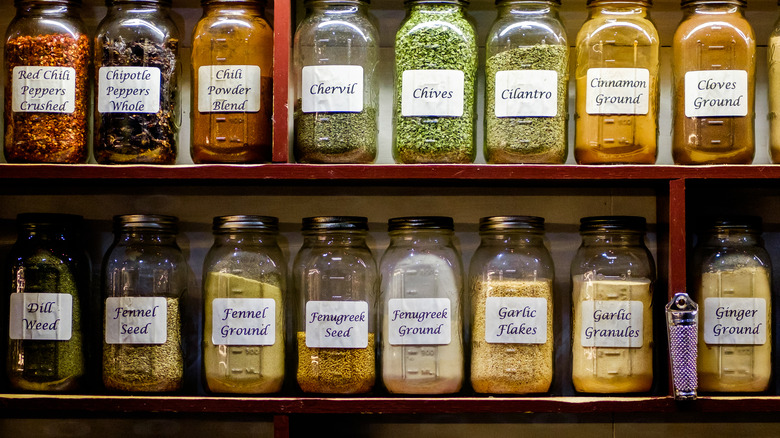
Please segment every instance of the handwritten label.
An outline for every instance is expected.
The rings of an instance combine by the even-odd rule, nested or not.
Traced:
[[[591,114],[610,114],[643,115],[648,114],[650,95],[650,78],[648,69],[622,68],[594,68],[587,71],[586,97],[586,113]]]
[[[604,301],[598,300],[592,301],[588,300],[581,303],[582,324],[581,343],[583,347],[603,347],[638,348],[643,345],[643,305],[641,301]]]
[[[198,111],[203,113],[214,112],[259,112],[261,103],[261,71],[259,66],[251,65],[209,65],[198,67]]]
[[[306,339],[306,345],[310,348],[366,348],[368,344],[368,303],[364,301],[308,301],[306,305],[305,321]]]
[[[160,108],[160,97],[161,75],[159,68],[151,67],[100,67],[98,74],[98,112],[103,113],[157,113]]]
[[[12,293],[10,297],[10,311],[9,334],[10,339],[23,340],[49,340],[66,341],[72,338],[72,314],[73,298],[70,294],[54,293]]]
[[[12,75],[12,111],[17,112],[74,113],[75,106],[76,70],[71,67],[18,66],[13,68]]]
[[[329,65],[327,66],[307,66],[302,68],[302,111],[306,113],[317,112],[359,112],[363,110],[363,70],[362,66],[346,65]]]
[[[767,321],[766,300],[759,298],[722,298],[713,297],[704,299],[704,339],[706,344],[727,345],[735,345],[739,344],[752,345],[762,345],[766,343],[767,337]]]
[[[486,301],[485,314],[485,341],[489,343],[522,344],[544,344],[547,340],[547,300],[543,298],[525,297],[488,297]]]
[[[451,341],[451,304],[448,298],[412,298],[410,299],[392,299],[388,301],[387,315],[389,330],[389,341],[391,345],[448,345]]]
[[[737,116],[746,116],[748,112],[748,76],[745,70],[709,70],[707,71],[690,71],[685,73],[685,117]]]
[[[109,344],[164,344],[167,339],[167,308],[166,299],[162,297],[111,297],[106,299],[105,314],[105,342]]]
[[[212,342],[216,345],[256,345],[269,346],[275,343],[275,317],[276,303],[274,299],[260,298],[219,298],[212,301]]]
[[[463,113],[465,77],[463,71],[457,70],[405,70],[402,75],[402,117],[417,116],[461,117]]]
[[[556,71],[548,70],[514,70],[510,71],[498,71],[495,76],[495,117],[553,117],[557,115],[558,105],[558,96],[557,87],[558,75]]]

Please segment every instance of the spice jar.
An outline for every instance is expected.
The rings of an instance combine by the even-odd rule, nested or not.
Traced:
[[[768,56],[768,90],[769,112],[768,116],[769,122],[769,147],[770,157],[773,163],[780,163],[780,19],[778,19],[770,36],[767,50]]]
[[[82,218],[74,215],[29,213],[17,215],[18,237],[9,254],[6,270],[8,277],[7,291],[10,295],[7,370],[11,386],[16,389],[34,391],[65,391],[77,388],[85,371],[86,343],[83,336],[85,323],[82,318],[88,306],[90,267],[89,259],[80,243],[79,230]]]
[[[204,11],[193,32],[191,75],[193,79],[191,117],[192,130],[191,139],[191,154],[194,163],[253,163],[271,160],[272,133],[273,71],[273,31],[264,17],[264,0],[201,0]]]
[[[79,15],[80,0],[15,0],[17,13],[6,31],[5,50],[5,136],[4,151],[6,160],[11,163],[84,163],[87,159],[88,70],[90,51],[90,41],[84,24]]]
[[[481,218],[479,226],[481,243],[472,257],[469,272],[471,292],[471,384],[477,393],[511,394],[540,393],[549,391],[553,376],[553,287],[554,275],[552,258],[544,243],[544,219],[540,217],[518,216],[497,216]]]
[[[402,217],[390,219],[388,225],[391,242],[380,263],[381,282],[380,294],[382,376],[384,385],[390,393],[411,394],[447,394],[459,391],[464,381],[464,359],[462,313],[462,268],[460,255],[453,242],[453,220],[449,217],[426,216],[422,217]]]
[[[650,390],[653,380],[653,328],[652,315],[655,268],[652,256],[643,242],[646,225],[645,218],[630,216],[583,217],[580,228],[582,242],[572,263],[572,379],[576,391],[591,393],[613,393],[644,392]]]
[[[497,0],[498,15],[490,30],[486,43],[485,137],[484,152],[487,163],[565,163],[567,156],[568,63],[569,52],[565,29],[558,14],[561,0]]]
[[[94,138],[94,155],[97,162],[103,164],[141,163],[152,164],[174,164],[177,156],[177,137],[180,117],[179,92],[179,31],[170,14],[171,0],[110,0],[106,17],[99,24],[95,39],[95,70],[96,74]]]
[[[102,282],[104,305],[103,384],[109,390],[133,392],[169,392],[181,389],[183,376],[181,301],[186,292],[188,267],[181,251],[176,243],[177,217],[141,214],[114,216],[115,239],[103,259]]]
[[[284,377],[284,356],[286,262],[277,242],[278,219],[274,217],[245,215],[214,217],[213,226],[215,241],[204,262],[203,273],[204,312],[203,317],[203,366],[207,390],[218,393],[270,393],[280,391]]]
[[[700,392],[759,392],[767,390],[772,376],[772,269],[769,255],[763,246],[761,235],[761,219],[757,217],[722,217],[712,221],[702,234],[695,251],[695,298],[700,307],[701,322],[699,326],[698,347],[698,383]]]
[[[367,11],[368,0],[305,0],[306,15],[295,31],[293,46],[296,100],[294,110],[294,157],[300,163],[372,163],[377,156],[379,83],[374,74],[379,57],[379,36],[376,26]]]
[[[672,153],[675,164],[749,164],[753,161],[755,147],[754,128],[754,110],[756,47],[755,37],[751,26],[744,16],[745,0],[683,0],[682,4],[683,18],[676,31],[673,40],[673,70],[674,94]]]
[[[657,156],[659,78],[659,39],[657,31],[649,16],[650,0],[588,0],[589,16],[577,35],[576,48],[576,102],[575,157],[579,164],[654,164]]]
[[[377,266],[366,242],[368,226],[366,217],[338,216],[305,217],[302,222],[304,242],[294,261],[293,268],[294,285],[298,294],[297,327],[297,381],[300,388],[307,393],[357,394],[371,391],[375,381],[375,307],[377,283]]]
[[[477,47],[474,25],[466,13],[467,0],[405,0],[406,15],[396,35],[395,46],[394,133],[393,158],[398,163],[469,163],[474,160],[476,152],[475,144]]]

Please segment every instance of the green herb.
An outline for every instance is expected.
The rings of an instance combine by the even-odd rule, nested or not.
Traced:
[[[375,160],[377,152],[377,138],[378,132],[376,108],[366,107],[360,112],[334,112],[304,113],[301,109],[301,102],[299,98],[295,106],[295,137],[294,154],[297,162],[308,163],[370,163]]]
[[[477,64],[477,51],[475,29],[460,6],[452,4],[418,4],[413,6],[409,15],[397,33],[395,45],[395,107],[394,112],[395,134],[394,158],[397,163],[471,163],[475,158],[475,84]],[[460,70],[464,72],[464,107],[462,117],[402,117],[402,77],[405,70]]]
[[[485,158],[488,163],[564,163],[567,155],[567,94],[568,72],[568,47],[561,45],[539,45],[520,47],[498,53],[486,61],[486,109],[485,113],[486,123]],[[552,70],[558,73],[558,86],[557,115],[553,117],[495,117],[495,77],[497,72],[511,70]]]

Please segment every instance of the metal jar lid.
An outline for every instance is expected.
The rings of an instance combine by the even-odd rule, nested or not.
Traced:
[[[599,231],[622,231],[645,232],[646,228],[646,218],[638,216],[594,216],[581,218],[580,232]]]
[[[544,231],[544,218],[533,216],[491,216],[481,218],[479,222],[479,232],[493,231],[516,230],[523,230]]]
[[[278,232],[278,218],[270,216],[252,215],[227,215],[213,218],[213,231],[255,231]]]
[[[388,219],[388,231],[407,230],[432,229],[450,230],[451,232],[454,228],[454,222],[451,217],[439,216],[410,216],[408,217],[400,217]]]
[[[114,216],[114,226],[116,231],[125,231],[138,230],[155,231],[169,233],[176,233],[178,230],[178,218],[174,216],[149,214],[130,214],[126,215],[120,215]]]
[[[716,217],[702,225],[702,231],[706,233],[715,233],[729,231],[737,231],[757,233],[762,233],[762,217],[745,215],[730,215]]]
[[[318,216],[316,217],[308,217],[302,219],[302,231],[368,231],[368,221],[366,217],[356,216]]]

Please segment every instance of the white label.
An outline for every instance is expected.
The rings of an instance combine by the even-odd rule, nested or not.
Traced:
[[[620,68],[594,68],[587,71],[586,102],[586,113],[591,114],[616,114],[643,115],[648,114],[650,94],[650,78],[648,69]]]
[[[198,67],[198,111],[203,113],[212,112],[259,112],[261,103],[261,71],[259,66],[249,65],[209,65]]]
[[[275,300],[264,298],[220,298],[212,300],[212,342],[216,345],[256,345],[269,346],[275,343],[275,315],[276,305]]]
[[[523,297],[488,297],[486,301],[485,314],[485,341],[489,343],[522,344],[544,344],[547,340],[547,300],[543,298]]]
[[[406,117],[413,116],[426,116],[459,117],[463,115],[465,77],[463,71],[457,70],[405,70],[402,75],[402,116]]]
[[[12,111],[17,112],[74,113],[75,106],[76,70],[71,67],[18,66],[13,68],[12,75]]]
[[[164,344],[167,339],[167,306],[166,299],[162,297],[111,297],[106,299],[105,330],[105,342],[109,344]]]
[[[71,339],[72,333],[72,314],[73,298],[70,294],[56,293],[12,293],[10,297],[10,311],[9,338],[19,340],[49,340],[66,341]]]
[[[583,301],[581,304],[582,324],[581,343],[583,347],[603,347],[638,348],[643,345],[643,305],[641,301]]]
[[[153,67],[100,67],[98,77],[98,112],[103,113],[157,113],[160,108],[161,73],[159,68]]]
[[[706,71],[690,71],[685,74],[685,117],[732,116],[746,116],[748,112],[748,73],[743,70],[710,70]]]
[[[553,117],[557,115],[558,103],[557,85],[558,75],[556,71],[544,70],[514,70],[510,71],[498,71],[495,76],[495,117]]]
[[[364,301],[307,301],[306,306],[306,345],[310,348],[366,348],[368,344],[368,303]]]
[[[343,65],[339,66],[308,66],[302,68],[302,111],[306,113],[317,112],[359,112],[363,110],[363,70],[362,66]]]
[[[704,339],[706,344],[727,345],[743,344],[748,345],[762,345],[766,343],[767,335],[767,323],[766,300],[759,298],[705,298],[704,303]]]
[[[450,300],[446,298],[414,298],[410,299],[390,299],[388,303],[387,314],[389,330],[389,344],[394,345],[448,345],[451,341],[451,307]]]

